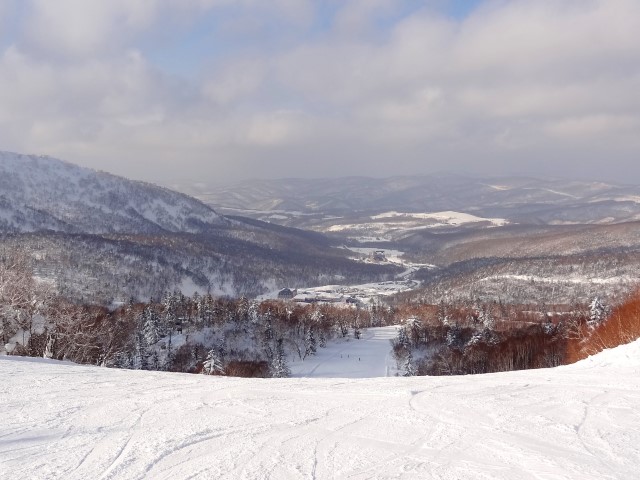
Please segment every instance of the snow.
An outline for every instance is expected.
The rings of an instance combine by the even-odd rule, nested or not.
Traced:
[[[498,218],[484,218],[465,213],[450,211],[427,213],[414,213],[390,211],[368,217],[372,222],[344,223],[336,223],[320,229],[326,233],[341,233],[346,234],[348,238],[363,241],[381,240],[390,241],[399,236],[403,236],[417,231],[433,229],[456,227],[475,224],[491,224],[491,226],[503,226],[509,223],[506,219]]]
[[[390,341],[397,336],[397,325],[363,330],[360,339],[347,338],[328,344],[327,348],[318,348],[315,356],[307,357],[303,362],[295,359],[290,364],[292,376],[297,377],[352,378],[368,378],[393,376],[398,372],[395,361],[391,355],[391,346]]]
[[[315,287],[306,287],[297,289],[298,293],[294,299],[295,301],[304,302],[311,299],[321,302],[341,303],[346,301],[348,297],[357,297],[361,302],[366,303],[372,299],[391,295],[416,289],[421,285],[418,281],[410,279],[407,272],[403,272],[403,274],[398,275],[398,279],[394,280],[354,285],[327,285]],[[279,290],[273,290],[266,294],[257,297],[258,300],[273,299],[277,299]]]
[[[205,478],[238,479],[388,478],[401,479],[636,479],[640,466],[640,341],[601,354],[569,367],[476,376],[351,379],[340,378],[240,379],[182,374],[117,370],[7,357],[0,357],[0,477],[20,479],[182,479]]]
[[[404,264],[404,259],[402,258],[405,252],[399,250],[391,249],[383,249],[386,259],[390,262],[395,263]],[[359,254],[368,256],[377,251],[381,250],[381,248],[361,247],[344,246],[343,248],[354,252]]]
[[[636,283],[638,279],[625,275],[605,278],[595,277],[590,277],[582,275],[564,276],[544,276],[509,274],[501,274],[484,277],[477,281],[481,282],[497,280],[511,280],[528,282],[565,284],[569,283],[574,284],[616,285],[624,283]]]
[[[497,218],[484,218],[469,214],[453,211],[448,211],[429,213],[414,213],[391,211],[372,216],[371,219],[375,220],[380,219],[401,217],[405,217],[417,219],[425,219],[436,220],[442,225],[461,225],[469,223],[484,222],[490,222],[497,226],[502,226],[508,223],[507,219]]]
[[[382,250],[384,253],[385,259],[387,263],[396,264],[405,268],[404,272],[398,275],[398,277],[405,278],[419,269],[424,268],[434,269],[438,268],[436,265],[427,263],[417,263],[408,261],[404,257],[405,252],[393,249],[386,249],[366,247],[361,247],[343,246],[342,248],[352,251],[359,254],[359,256],[353,258],[357,260],[363,260],[362,256],[365,256],[364,261],[367,262],[371,262],[370,258],[369,258],[372,253]],[[380,263],[380,261],[374,261],[374,263]]]
[[[191,220],[212,226],[220,224],[223,220],[217,213],[195,199],[148,184],[134,181],[64,162],[50,157],[18,154],[0,151],[0,227],[4,223],[6,228],[27,231],[50,229],[58,231],[80,230],[84,232],[97,233],[116,231],[129,231],[152,225],[171,231],[199,232],[191,226]]]
[[[523,187],[523,190],[540,190],[551,193],[556,195],[568,197],[575,199],[577,199],[581,197],[564,192],[563,192],[548,188],[532,187]]]

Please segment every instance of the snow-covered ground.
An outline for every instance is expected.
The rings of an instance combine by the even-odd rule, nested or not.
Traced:
[[[107,369],[9,357],[0,357],[0,478],[23,479],[184,479],[207,478],[240,479],[386,478],[403,479],[637,479],[640,468],[640,342],[635,342],[569,367],[478,376],[351,379],[242,379]]]
[[[390,211],[370,217],[375,220],[391,218],[409,218],[427,220],[433,220],[437,222],[433,226],[451,225],[456,226],[462,225],[470,223],[487,222],[491,223],[496,226],[503,226],[509,223],[506,219],[498,218],[487,218],[479,217],[466,213],[452,211],[448,211],[429,213],[417,213]]]
[[[377,248],[344,246],[343,248],[356,254],[353,259],[366,262],[393,264],[404,268],[404,271],[398,274],[395,280],[354,285],[327,285],[316,287],[301,287],[297,289],[296,301],[303,302],[311,298],[316,301],[343,302],[349,297],[356,297],[364,304],[368,304],[371,300],[413,290],[419,287],[422,283],[412,278],[412,274],[422,268],[434,269],[439,267],[432,264],[410,262],[403,257],[404,251],[389,249],[383,249],[385,259],[381,261],[374,261],[369,258],[374,251],[381,251]],[[278,299],[279,288],[258,297],[258,300]]]
[[[396,363],[391,354],[391,347],[390,340],[397,336],[397,326],[374,328],[363,330],[360,339],[355,339],[351,337],[332,342],[325,348],[318,348],[315,356],[307,357],[303,362],[294,360],[290,364],[292,376],[299,377],[346,378],[368,378],[392,376],[398,373]]]
[[[365,241],[391,241],[421,230],[457,227],[473,225],[482,226],[503,226],[509,223],[506,219],[498,218],[485,218],[466,213],[451,211],[424,213],[415,213],[390,211],[368,217],[355,223],[350,223],[346,220],[323,226],[318,230],[328,233],[342,233],[350,239]]]
[[[318,287],[312,287],[298,288],[294,300],[300,302],[312,301],[323,302],[328,302],[345,305],[346,300],[350,297],[356,297],[361,303],[366,305],[373,299],[413,290],[420,286],[419,282],[408,278],[405,271],[396,280],[354,285],[326,285]],[[279,290],[274,290],[257,298],[258,300],[273,299],[277,299]]]

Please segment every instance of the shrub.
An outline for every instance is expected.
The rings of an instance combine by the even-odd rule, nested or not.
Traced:
[[[268,363],[264,361],[230,361],[225,368],[225,373],[227,376],[251,378],[266,378],[270,376]]]

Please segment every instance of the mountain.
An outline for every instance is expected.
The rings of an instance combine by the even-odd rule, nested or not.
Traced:
[[[189,196],[147,183],[133,181],[106,173],[84,168],[49,157],[0,152],[0,230],[20,232],[41,230],[45,229],[71,233],[143,233],[178,232],[203,233],[224,223],[224,219],[209,207]]]
[[[326,225],[334,217],[339,216],[348,219],[354,216],[374,215],[386,212],[427,213],[453,211],[489,218],[503,218],[512,223],[542,224],[613,223],[640,219],[640,186],[560,179],[546,179],[526,177],[479,178],[457,175],[436,174],[424,176],[380,178],[356,177],[329,179],[291,179],[246,181],[215,189],[201,184],[175,186],[181,190],[193,195],[222,212],[232,211],[238,214],[292,226],[311,228],[318,224]]]
[[[79,167],[53,158],[2,152],[0,156],[0,246],[6,252],[26,252],[39,277],[54,283],[59,291],[69,298],[107,303],[118,299],[159,297],[166,290],[180,289],[189,294],[195,291],[234,296],[241,295],[254,296],[286,286],[305,286],[326,283],[377,281],[392,277],[397,267],[365,264],[351,260],[344,250],[333,247],[331,241],[324,235],[271,224],[241,217],[223,217],[199,200],[161,187]]]

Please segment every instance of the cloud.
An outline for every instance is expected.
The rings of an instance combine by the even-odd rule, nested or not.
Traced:
[[[393,2],[386,0],[331,2],[328,10],[311,1],[205,0],[59,0],[32,0],[20,15],[12,8],[17,30],[0,56],[0,148],[51,154],[118,173],[158,181],[185,173],[185,163],[200,177],[268,176],[299,168],[303,159],[310,161],[298,175],[423,173],[443,169],[498,173],[569,173],[578,169],[598,175],[605,145],[609,175],[628,178],[630,158],[637,158],[637,130],[640,123],[640,45],[636,39],[640,26],[640,3],[634,0],[486,0],[464,18],[454,18],[433,7],[434,2]],[[165,51],[186,58],[195,68],[177,74],[154,60]]]
[[[22,41],[26,48],[43,56],[57,58],[95,57],[107,52],[112,52],[125,45],[130,36],[150,25],[158,8],[157,0],[140,0],[136,1],[118,0],[57,0],[53,2],[46,0],[31,0],[28,7],[30,14],[26,19],[23,31]]]

